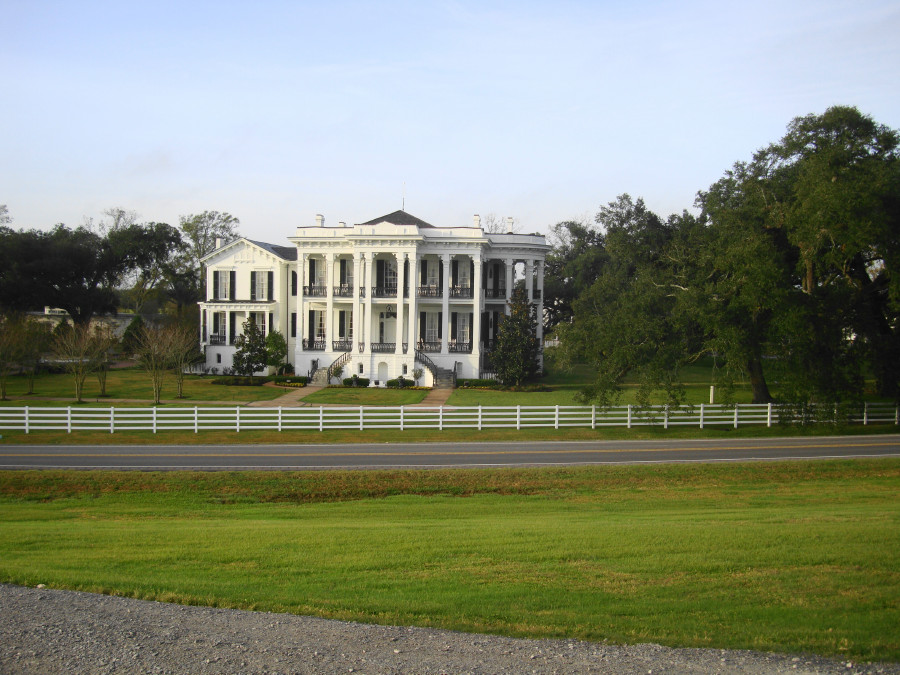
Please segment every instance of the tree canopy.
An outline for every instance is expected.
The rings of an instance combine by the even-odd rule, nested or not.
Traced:
[[[854,108],[834,107],[823,114],[795,118],[782,139],[757,152],[750,161],[738,163],[697,198],[700,217],[685,213],[663,220],[624,194],[597,214],[597,231],[582,232],[566,223],[556,227],[579,236],[562,239],[548,261],[549,286],[568,284],[572,319],[559,325],[567,359],[585,361],[596,367],[597,379],[585,396],[604,402],[613,400],[625,376],[637,377],[644,401],[654,392],[673,404],[681,400],[678,372],[684,365],[704,355],[715,355],[725,385],[738,375],[749,377],[755,402],[771,401],[770,379],[777,379],[780,398],[800,402],[857,400],[863,393],[864,375],[874,373],[878,394],[897,397],[900,392],[900,281],[897,274],[900,229],[900,175],[897,132],[880,125]],[[571,244],[590,240],[595,250],[589,253]],[[567,319],[566,312],[550,313],[547,322]]]

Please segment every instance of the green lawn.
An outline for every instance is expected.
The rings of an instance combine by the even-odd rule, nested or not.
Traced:
[[[177,602],[300,613],[350,620],[538,637],[560,636],[625,643],[652,642],[668,645],[809,652],[851,659],[900,661],[900,460],[874,460],[720,465],[497,470],[270,473],[0,472],[0,582],[94,591]]]
[[[395,406],[415,404],[421,402],[427,394],[429,390],[419,389],[415,390],[403,389],[361,388],[347,387],[329,387],[313,393],[303,398],[304,403],[317,404],[339,404],[357,406],[361,405],[384,406]]]
[[[213,385],[211,376],[186,375],[184,383],[184,399],[180,399],[184,405],[193,405],[192,401],[241,402],[272,399],[282,395],[289,390],[278,387],[242,387]],[[108,372],[106,393],[108,398],[152,400],[152,384],[148,373],[138,368],[113,369]],[[60,397],[74,400],[74,382],[72,376],[67,374],[41,374],[36,378],[33,397],[15,400],[11,405],[45,405],[38,397]],[[96,376],[92,375],[85,380],[83,397],[86,402],[103,403],[104,398],[99,398],[99,384]],[[24,396],[28,386],[26,377],[14,376],[7,380],[7,395],[11,397]],[[162,399],[175,399],[177,392],[175,383],[171,375],[167,375],[162,388]]]

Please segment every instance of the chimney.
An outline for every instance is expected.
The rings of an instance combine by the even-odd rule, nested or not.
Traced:
[[[481,222],[480,215],[476,214],[473,217],[473,227],[481,229],[480,228],[481,226]]]
[[[507,229],[508,233],[513,233],[514,225],[514,218],[510,216],[511,217],[507,217]]]
[[[215,250],[217,250],[221,248],[223,244],[223,239],[220,237],[216,237],[215,242]]]
[[[344,221],[339,221],[338,226],[341,228],[345,228],[346,226],[346,222]]]
[[[316,226],[319,227],[324,227],[325,217],[321,214],[317,214],[316,217]]]

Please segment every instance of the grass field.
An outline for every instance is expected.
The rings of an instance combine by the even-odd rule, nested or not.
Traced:
[[[533,637],[562,636],[618,642],[805,652],[869,660],[900,661],[900,466],[896,459],[797,463],[415,472],[204,473],[0,472],[0,581],[102,592],[194,604],[282,611],[380,623],[428,626]]]
[[[322,389],[304,397],[303,401],[314,405],[323,404],[360,405],[375,405],[392,406],[409,405],[421,402],[427,394],[428,390],[391,389],[373,388],[334,387]]]
[[[211,376],[186,375],[184,383],[184,397],[175,405],[194,405],[193,401],[211,401],[232,403],[274,399],[285,393],[287,389],[276,387],[241,387],[213,385]],[[127,399],[140,399],[149,403],[153,401],[152,384],[149,375],[138,367],[109,370],[107,378],[106,398]],[[57,397],[70,399],[66,405],[74,402],[74,385],[72,376],[67,374],[39,374],[35,380],[34,396],[5,403],[9,405],[48,405],[47,401],[40,401],[38,397]],[[99,397],[99,382],[93,374],[85,380],[83,399],[89,403],[102,403],[107,399]],[[12,376],[7,381],[7,396],[24,396],[27,390],[27,379],[22,376]],[[162,384],[162,399],[175,399],[177,392],[174,379],[168,375]]]

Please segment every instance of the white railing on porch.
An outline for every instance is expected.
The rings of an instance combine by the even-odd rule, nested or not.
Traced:
[[[596,406],[475,406],[458,407],[383,406],[276,408],[239,407],[120,408],[62,407],[0,407],[0,430],[21,431],[28,433],[50,430],[73,432],[86,430],[115,432],[185,430],[197,432],[208,430],[322,431],[336,429],[437,429],[464,428],[469,429],[550,427],[555,428],[579,427],[583,428],[657,426],[694,426],[701,429],[713,426],[765,425],[769,427],[782,421],[802,422],[786,409],[769,404],[741,404],[734,406],[710,405],[643,409],[631,406],[604,408]],[[865,425],[877,423],[900,424],[900,408],[892,404],[871,403],[842,413],[841,421]]]

